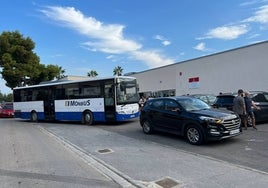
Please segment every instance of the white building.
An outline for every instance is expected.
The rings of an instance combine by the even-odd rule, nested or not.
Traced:
[[[148,97],[149,95],[160,96],[167,96],[202,93],[205,94],[217,94],[220,92],[235,92],[240,88],[251,91],[268,91],[268,41],[259,43],[210,55],[185,61],[170,65],[136,73],[131,73],[130,76],[136,77],[139,85],[139,93],[145,93]]]

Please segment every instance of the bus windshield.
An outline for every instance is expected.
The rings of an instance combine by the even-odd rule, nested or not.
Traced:
[[[120,104],[125,104],[134,103],[138,102],[139,99],[137,91],[136,83],[136,79],[132,78],[117,78],[117,86],[116,91],[117,103]]]

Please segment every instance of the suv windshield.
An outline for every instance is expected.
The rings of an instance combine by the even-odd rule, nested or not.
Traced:
[[[210,109],[210,106],[206,103],[199,99],[193,98],[184,98],[186,99],[181,99],[177,100],[182,107],[187,111],[195,111],[207,109]]]

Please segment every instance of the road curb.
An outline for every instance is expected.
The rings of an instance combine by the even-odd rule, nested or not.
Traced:
[[[146,188],[145,184],[147,184],[148,185],[152,183],[144,182],[137,181],[116,169],[115,168],[96,157],[76,145],[48,130],[38,125],[33,125],[39,128],[43,133],[53,138],[62,145],[69,150],[70,150],[74,153],[85,162],[89,165],[94,168],[103,175],[108,178],[114,181],[124,188],[135,188],[133,187],[140,188]]]

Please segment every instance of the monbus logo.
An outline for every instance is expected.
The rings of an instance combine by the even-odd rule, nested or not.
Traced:
[[[75,100],[71,101],[65,101],[65,106],[89,106],[90,104],[90,100],[84,101],[78,101]]]

